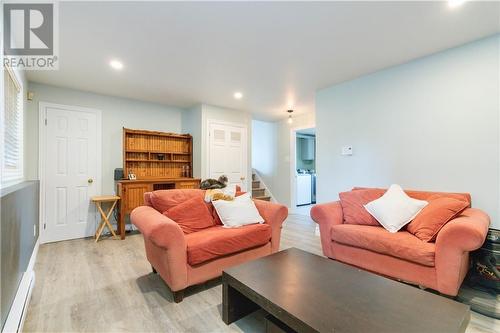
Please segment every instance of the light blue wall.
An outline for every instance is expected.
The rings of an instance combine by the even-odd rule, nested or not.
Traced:
[[[251,147],[252,133],[251,114],[246,112],[230,109],[204,104],[199,104],[183,111],[182,116],[182,131],[189,133],[193,136],[193,152],[194,176],[204,179],[209,177],[208,172],[208,122],[214,120],[218,121],[245,125],[247,134],[247,174],[245,178],[245,188],[250,186],[251,172]]]
[[[29,90],[34,93],[34,101],[28,101],[27,106],[28,110],[27,123],[28,132],[25,147],[27,154],[27,179],[38,179],[38,138],[39,102],[45,102],[98,109],[102,111],[102,171],[103,181],[102,190],[104,194],[111,194],[115,192],[114,175],[114,169],[123,167],[122,134],[122,127],[137,129],[154,130],[168,132],[182,132],[181,120],[183,109],[135,100],[109,96],[29,82]]]
[[[337,199],[339,192],[348,190],[354,186],[375,186],[386,187],[393,183],[398,183],[407,188],[442,191],[471,192],[473,206],[483,209],[492,217],[493,226],[499,229],[499,112],[500,34],[492,37],[478,41],[321,90],[316,95],[318,196],[320,202]],[[352,145],[354,154],[350,156],[341,156],[341,147],[345,145]]]
[[[182,113],[182,133],[187,133],[192,135],[193,139],[193,177],[200,178],[202,174],[201,167],[201,158],[202,126],[201,120],[202,118],[202,105],[197,105],[190,108]]]
[[[252,168],[256,170],[264,182],[271,193],[273,193],[273,186],[274,188],[273,180],[276,172],[277,158],[277,124],[274,122],[269,122],[256,120],[252,120]]]

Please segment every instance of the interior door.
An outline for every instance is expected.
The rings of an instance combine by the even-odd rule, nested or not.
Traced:
[[[96,226],[96,212],[89,197],[100,194],[100,166],[98,162],[99,143],[100,120],[96,113],[76,110],[63,107],[47,107],[45,109],[45,132],[43,157],[44,201],[43,242],[51,242],[86,237],[94,234]]]
[[[247,175],[247,138],[246,127],[231,125],[220,123],[210,123],[209,128],[209,177],[216,179],[222,175],[227,175],[229,185],[237,185],[241,186],[242,190],[246,191],[247,183],[246,179]]]

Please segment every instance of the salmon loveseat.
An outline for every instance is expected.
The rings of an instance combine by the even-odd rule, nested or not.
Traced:
[[[282,224],[288,215],[287,207],[279,204],[258,200],[254,201],[257,208],[265,223],[248,225],[236,228],[223,228],[211,203],[207,205],[215,221],[214,226],[193,233],[185,234],[177,223],[161,213],[196,196],[203,198],[206,191],[194,189],[184,190],[162,190],[145,193],[145,205],[138,207],[131,212],[131,221],[143,234],[147,259],[153,267],[153,271],[158,273],[166,283],[173,293],[175,303],[183,300],[183,291],[186,287],[204,282],[222,275],[223,269],[277,252],[279,247]]]
[[[311,217],[319,226],[323,253],[327,257],[365,269],[382,275],[436,290],[443,294],[456,296],[469,267],[469,252],[478,249],[483,243],[486,237],[490,221],[488,215],[478,209],[470,208],[471,199],[469,194],[414,191],[405,191],[410,197],[421,200],[425,200],[431,196],[436,194],[460,197],[468,202],[469,206],[456,217],[444,225],[438,233],[435,242],[425,242],[408,232],[404,228],[396,233],[390,233],[380,226],[348,224],[344,223],[343,209],[339,201],[316,205],[311,210]],[[353,191],[361,189],[354,187]]]

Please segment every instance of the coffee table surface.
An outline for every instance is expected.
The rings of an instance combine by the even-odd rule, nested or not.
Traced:
[[[470,317],[469,307],[463,304],[375,274],[294,248],[291,248],[260,259],[225,270],[223,276],[224,288],[230,287],[297,331],[339,332],[464,332]],[[229,309],[237,304],[241,296],[233,297]],[[228,320],[226,314],[226,323],[236,320],[234,316]],[[224,295],[224,303],[231,302]],[[228,313],[234,310],[223,310]]]

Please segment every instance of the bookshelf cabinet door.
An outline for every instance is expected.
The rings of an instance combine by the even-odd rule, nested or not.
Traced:
[[[122,203],[125,205],[127,214],[133,210],[133,209],[139,206],[144,205],[144,193],[152,191],[151,184],[140,183],[136,184],[128,184],[124,185],[125,196],[121,199],[126,201]]]

